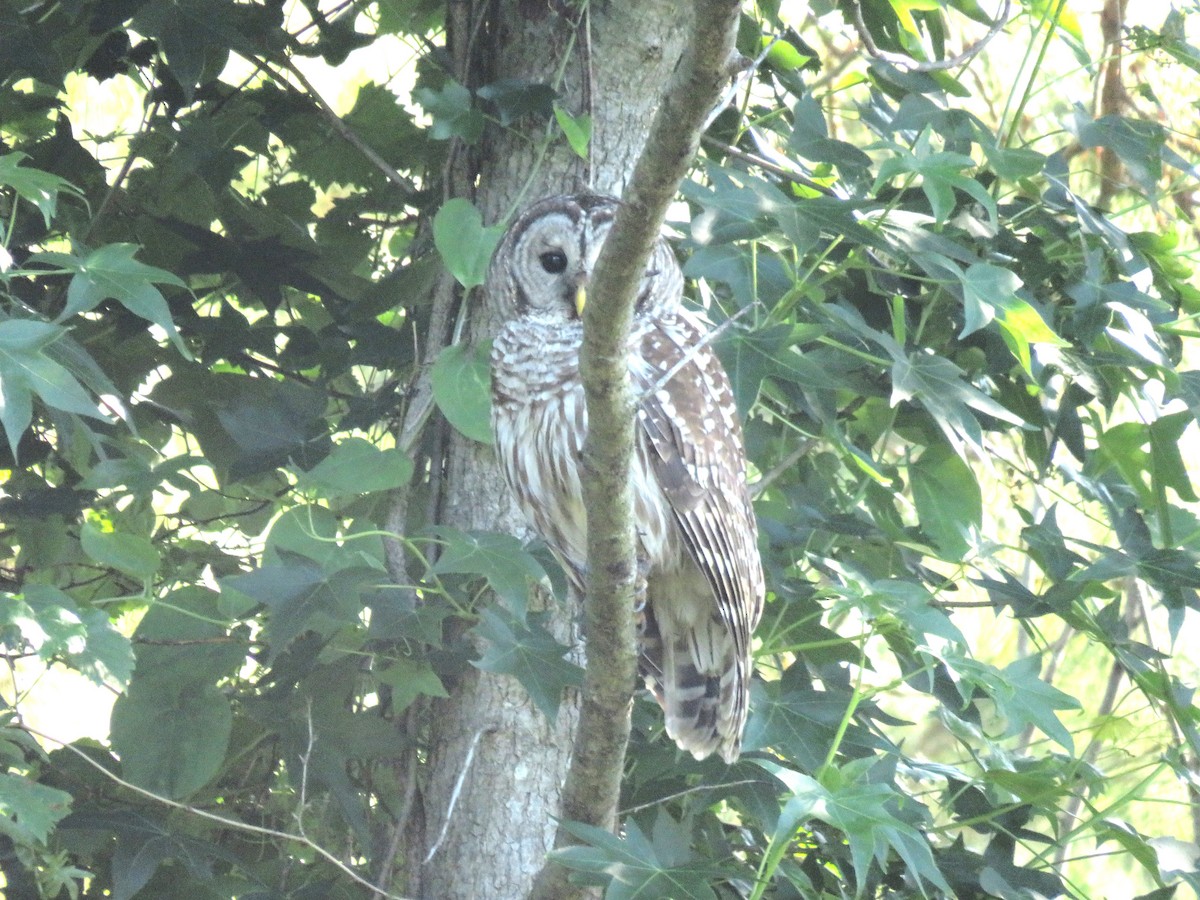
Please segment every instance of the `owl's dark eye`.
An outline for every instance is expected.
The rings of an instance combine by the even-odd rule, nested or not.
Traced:
[[[561,251],[556,250],[544,252],[538,257],[544,271],[550,274],[560,274],[564,272],[567,266],[567,256]]]

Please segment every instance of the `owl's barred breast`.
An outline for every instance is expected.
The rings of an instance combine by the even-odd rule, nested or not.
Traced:
[[[511,323],[495,338],[492,351],[492,422],[502,467],[522,509],[559,558],[578,589],[582,590],[587,550],[586,512],[583,504],[580,462],[587,426],[585,399],[578,366],[582,326],[544,327],[525,321]],[[670,508],[652,471],[643,437],[639,434],[631,470],[635,524],[643,558],[653,569],[676,570],[688,563],[677,526],[669,512]]]

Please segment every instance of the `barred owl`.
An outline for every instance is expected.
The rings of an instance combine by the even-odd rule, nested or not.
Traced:
[[[726,372],[706,342],[703,322],[682,307],[682,274],[668,243],[658,239],[639,286],[627,359],[633,388],[640,398],[632,477],[640,570],[644,575],[644,607],[638,612],[639,671],[665,712],[666,731],[677,744],[701,760],[717,750],[728,763],[738,758],[747,711],[751,670],[750,639],[761,614],[764,587],[755,520],[746,485],[741,429]],[[524,512],[558,558],[575,587],[582,591],[586,560],[586,517],[580,481],[580,457],[588,423],[579,369],[584,291],[617,209],[617,200],[593,195],[553,196],[533,204],[509,228],[492,259],[486,283],[487,296],[502,324],[492,348],[492,425],[501,467]]]

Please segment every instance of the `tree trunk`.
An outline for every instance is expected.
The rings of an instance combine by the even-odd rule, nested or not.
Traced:
[[[560,103],[569,113],[592,115],[593,135],[587,164],[556,134],[542,153],[545,124],[520,121],[510,130],[490,129],[481,151],[476,202],[490,223],[541,196],[587,189],[619,196],[630,176],[662,90],[676,64],[687,30],[679,4],[666,1],[594,4],[579,22],[575,7],[543,0],[502,0],[475,10],[485,21],[460,19],[471,31],[451,36],[451,51],[474,87],[508,77],[553,84],[561,67]],[[525,897],[553,842],[562,782],[569,762],[578,698],[566,696],[556,722],[548,723],[514,679],[474,671],[432,710],[427,774],[423,789],[423,836],[409,855],[409,894],[436,900]],[[441,520],[455,527],[529,533],[502,480],[491,450],[453,433],[447,444]],[[579,648],[577,609],[555,608],[550,627],[558,639]],[[496,327],[476,294],[468,299],[471,340],[491,337]],[[422,861],[433,846],[437,850],[427,864]]]

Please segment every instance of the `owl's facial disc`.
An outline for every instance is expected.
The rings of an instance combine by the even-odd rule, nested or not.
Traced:
[[[519,305],[541,316],[574,320],[581,316],[586,297],[586,285],[607,229],[600,233],[593,223],[577,220],[564,213],[546,215],[534,221],[520,238],[516,250],[516,257],[521,263],[518,281],[520,289]]]

